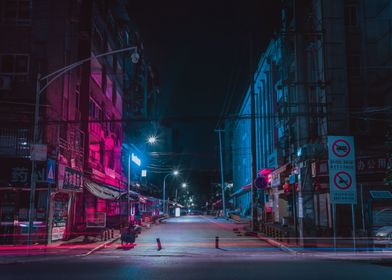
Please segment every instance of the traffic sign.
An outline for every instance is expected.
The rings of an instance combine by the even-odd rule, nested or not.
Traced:
[[[47,145],[45,144],[32,144],[30,148],[30,154],[31,158],[30,159],[34,161],[46,161],[47,159]]]
[[[332,145],[332,152],[333,152],[335,156],[342,158],[346,157],[350,154],[351,148],[350,144],[345,140],[343,139],[338,139],[334,141]]]
[[[47,161],[47,182],[53,184],[55,183],[55,164],[56,164],[55,160],[49,159]]]
[[[329,174],[331,203],[338,204],[356,204],[357,199],[356,190],[356,179],[355,156],[354,142],[352,136],[328,136],[328,143],[329,159],[328,164]]]
[[[354,144],[353,137],[351,136],[328,136],[328,142],[329,160],[337,160],[341,159],[348,160],[354,160],[355,158]]]
[[[340,171],[334,175],[334,183],[337,188],[342,190],[349,189],[352,185],[352,179],[350,174],[346,172],[342,171]]]

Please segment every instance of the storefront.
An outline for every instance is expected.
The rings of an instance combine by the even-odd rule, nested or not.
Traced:
[[[31,173],[31,161],[27,159],[7,159],[0,162],[0,244],[14,244],[27,242],[29,223],[30,175]],[[44,243],[46,239],[46,220],[48,216],[47,208],[48,202],[48,186],[46,178],[46,162],[37,162],[37,175],[36,194],[34,204],[35,210],[33,214],[34,220],[32,232],[33,234],[33,242]]]
[[[286,164],[272,171],[269,176],[270,177],[269,200],[271,201],[272,211],[272,221],[275,223],[279,223],[283,225],[293,224],[292,211],[292,201],[289,190],[284,188],[285,184],[289,184],[289,176],[291,173],[291,164]]]

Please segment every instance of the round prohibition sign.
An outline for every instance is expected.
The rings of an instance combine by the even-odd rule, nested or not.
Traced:
[[[336,173],[334,177],[334,183],[337,188],[342,190],[346,190],[350,188],[352,184],[352,179],[350,174],[344,171],[339,171],[341,172]]]
[[[342,139],[337,139],[339,140],[334,141],[332,145],[332,152],[333,152],[335,156],[342,158],[348,156],[351,150],[350,144],[346,140]]]

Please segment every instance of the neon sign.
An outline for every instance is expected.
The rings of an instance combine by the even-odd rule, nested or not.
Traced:
[[[133,153],[132,152],[131,157],[132,161],[137,165],[140,166],[141,164],[141,160]]]

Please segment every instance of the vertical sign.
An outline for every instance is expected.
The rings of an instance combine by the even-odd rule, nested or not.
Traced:
[[[328,161],[330,185],[330,191],[331,203],[336,204],[356,204],[356,178],[355,157],[354,140],[352,136],[328,136],[328,145],[329,161]]]
[[[47,162],[47,182],[51,184],[54,184],[55,182],[55,168],[56,164],[55,160],[51,159],[48,159]]]

